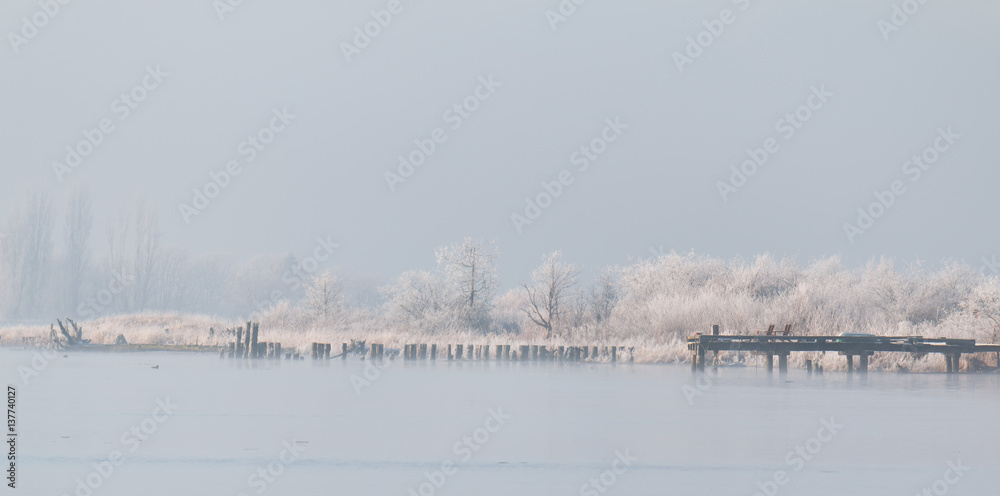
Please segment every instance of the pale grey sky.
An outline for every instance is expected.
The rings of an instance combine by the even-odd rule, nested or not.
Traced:
[[[952,258],[980,266],[980,259],[1000,253],[1000,233],[992,228],[1000,173],[997,156],[1000,67],[1000,4],[975,1],[928,2],[883,37],[897,1],[760,2],[756,1],[667,2],[588,0],[553,28],[545,11],[559,9],[559,0],[445,1],[247,1],[220,19],[211,0],[158,2],[116,1],[70,2],[21,44],[22,16],[48,19],[35,0],[9,0],[0,5],[0,116],[0,219],[28,188],[50,192],[59,204],[69,184],[85,183],[95,203],[94,250],[103,251],[107,224],[137,193],[157,205],[164,241],[195,252],[310,254],[318,237],[332,236],[342,246],[327,266],[345,273],[386,279],[408,269],[433,266],[433,248],[471,236],[498,241],[501,283],[508,288],[526,279],[542,254],[557,249],[589,271],[650,255],[650,248],[749,257],[765,251],[802,260],[839,253],[851,265],[882,255],[938,263]],[[198,215],[185,222],[178,208],[235,159],[243,171]],[[59,182],[52,166],[106,118],[115,126],[88,158]],[[572,181],[520,234],[511,218],[566,168]],[[906,189],[874,224],[850,241],[844,227],[898,179]],[[718,184],[770,138],[778,149],[724,202]],[[384,174],[437,130],[440,141],[424,163],[391,191]],[[368,45],[347,58],[342,45],[391,3],[397,11]],[[732,22],[680,71],[674,55],[721,17]],[[165,75],[126,116],[119,99],[158,67]],[[253,159],[238,151],[242,141],[273,123],[281,129]],[[583,171],[574,152],[603,134],[616,139]],[[809,119],[789,137],[783,116],[811,103]],[[905,162],[922,153],[937,159],[916,181]],[[476,109],[459,120],[447,110],[464,102]],[[628,127],[606,134],[607,118]],[[496,84],[474,96],[481,77]],[[273,122],[275,108],[295,116]],[[948,127],[956,137],[936,139]]]

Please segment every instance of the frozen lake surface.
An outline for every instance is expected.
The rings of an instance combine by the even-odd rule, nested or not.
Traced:
[[[685,366],[541,363],[391,362],[376,376],[361,360],[242,363],[208,354],[145,353],[127,354],[62,352],[24,382],[18,366],[32,368],[33,350],[0,350],[6,382],[18,388],[18,490],[25,495],[310,495],[317,494],[388,495],[744,495],[763,494],[912,496],[926,487],[957,495],[993,495],[1000,485],[1000,375],[904,375],[871,373],[865,381],[839,373],[808,377],[803,370],[771,379],[760,369],[727,368],[698,381]],[[77,487],[89,479],[97,489]]]

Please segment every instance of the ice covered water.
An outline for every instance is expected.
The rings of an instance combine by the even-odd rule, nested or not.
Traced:
[[[166,495],[306,495],[313,494],[430,495],[590,494],[627,495],[698,494],[913,495],[927,488],[971,495],[993,494],[1000,483],[1000,375],[871,374],[865,379],[834,373],[811,377],[794,369],[785,379],[754,368],[727,368],[698,378],[687,367],[661,365],[462,362],[389,362],[381,368],[355,360],[246,363],[203,354],[146,353],[126,354],[67,352],[23,380],[18,367],[31,367],[32,351],[0,350],[6,381],[18,388],[19,482],[21,494]]]

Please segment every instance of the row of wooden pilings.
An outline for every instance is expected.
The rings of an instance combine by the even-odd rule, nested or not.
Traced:
[[[282,352],[281,344],[274,342],[258,342],[259,323],[247,322],[245,332],[242,327],[234,330],[227,330],[227,332],[234,332],[236,336],[235,341],[228,343],[227,349],[223,352],[230,358],[257,359],[280,359]],[[289,358],[292,358],[293,353],[289,353]]]
[[[584,360],[599,361],[607,360],[613,363],[622,360],[633,361],[634,348],[627,349],[623,346],[602,347],[594,346],[569,346],[521,345],[512,349],[511,345],[449,345],[442,345],[441,355],[448,360],[490,360],[492,351],[492,359],[498,361],[544,361],[549,360],[572,361],[580,361]],[[439,355],[438,344],[406,344],[403,350],[403,360],[437,360]]]

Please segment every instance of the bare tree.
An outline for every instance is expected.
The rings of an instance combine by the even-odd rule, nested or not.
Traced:
[[[76,309],[79,303],[84,275],[88,269],[89,261],[89,241],[92,225],[91,201],[85,188],[77,186],[69,190],[65,218],[64,246],[65,252],[65,272],[64,276],[66,307],[70,309]]]
[[[463,242],[439,248],[436,252],[437,261],[444,271],[456,294],[458,315],[463,323],[475,327],[484,328],[487,324],[488,314],[497,290],[496,261],[496,252],[495,243],[465,238]]]
[[[125,301],[118,306],[120,310],[136,311],[145,309],[153,299],[153,285],[157,283],[156,279],[160,253],[158,225],[154,208],[138,197],[133,206],[125,211],[120,218],[118,224],[109,228],[108,239],[110,247],[109,254],[109,279],[116,273],[127,274],[132,278],[125,296]]]
[[[557,251],[543,258],[543,264],[532,273],[532,285],[525,283],[526,298],[524,311],[532,322],[546,330],[546,338],[551,338],[554,329],[561,323],[564,312],[564,308],[570,291],[576,284],[579,271],[574,265],[562,263],[561,252]]]
[[[605,269],[601,274],[597,281],[592,285],[588,294],[588,305],[591,311],[595,323],[600,324],[604,323],[610,317],[611,313],[618,301],[619,297],[619,290],[617,285],[616,274],[613,269]]]
[[[7,233],[0,241],[0,259],[2,263],[3,282],[2,293],[2,308],[7,317],[13,319],[28,317],[39,309],[42,296],[47,284],[53,257],[52,234],[54,223],[51,202],[47,195],[28,192],[22,204],[13,210],[7,221]]]

